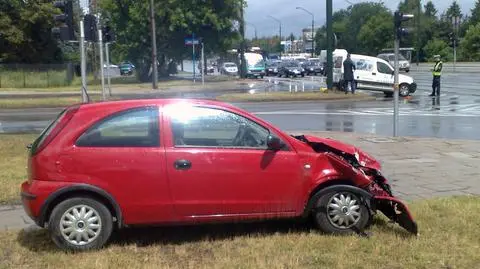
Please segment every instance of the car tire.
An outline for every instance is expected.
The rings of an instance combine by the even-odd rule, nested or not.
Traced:
[[[112,234],[113,226],[113,221],[112,214],[105,205],[96,200],[85,197],[77,197],[68,199],[58,204],[53,210],[49,219],[48,228],[50,232],[50,237],[57,246],[65,250],[81,251],[101,248],[108,240]]]
[[[399,85],[399,94],[401,97],[405,97],[410,95],[410,92],[409,85],[405,83]]]
[[[365,229],[368,225],[371,219],[371,215],[365,203],[358,194],[343,190],[339,190],[337,191],[332,191],[324,194],[317,198],[314,202],[313,219],[316,226],[323,232],[329,234],[338,234],[342,235],[351,234]],[[342,195],[345,200],[350,199],[349,206],[342,200]],[[348,210],[349,214],[345,214],[342,210]],[[339,206],[339,210],[335,211],[335,206]],[[343,220],[348,220],[350,223],[344,223]]]

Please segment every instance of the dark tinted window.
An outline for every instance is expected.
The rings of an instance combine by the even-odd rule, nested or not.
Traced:
[[[236,114],[217,109],[197,107],[187,107],[179,109],[172,109],[169,114],[171,119],[172,130],[175,146],[217,147],[229,147],[256,148],[267,149],[266,140],[269,133],[267,129],[252,121]]]
[[[109,117],[94,125],[81,136],[77,141],[76,145],[84,147],[159,147],[159,140],[158,113],[158,107],[142,107],[117,113]]]

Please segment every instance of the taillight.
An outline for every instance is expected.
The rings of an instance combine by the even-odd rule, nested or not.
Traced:
[[[73,117],[78,110],[79,110],[80,106],[75,106],[68,108],[58,115],[57,119],[55,120],[46,128],[32,145],[31,148],[31,154],[32,156],[38,153],[44,149],[60,132],[69,122]]]

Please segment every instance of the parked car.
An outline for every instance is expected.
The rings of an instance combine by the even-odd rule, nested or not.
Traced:
[[[354,75],[357,89],[373,91],[381,91],[387,96],[392,96],[394,87],[394,69],[388,62],[380,58],[363,55],[351,54],[351,59],[355,64],[356,70],[354,71]],[[348,52],[344,50],[334,50],[334,81],[341,89],[344,85],[343,78],[343,62],[346,58]],[[407,75],[399,74],[399,95],[403,97],[408,96],[416,92],[417,85],[413,78]]]
[[[29,148],[28,169],[28,180],[21,185],[21,196],[25,211],[39,226],[48,228],[50,236],[57,246],[64,249],[83,250],[98,248],[107,243],[113,231],[129,226],[162,224],[168,225],[259,220],[278,218],[312,218],[319,229],[327,233],[344,234],[361,231],[371,223],[372,217],[378,210],[411,232],[417,234],[417,227],[406,206],[393,196],[389,183],[380,171],[381,167],[379,162],[358,148],[332,139],[305,135],[292,136],[261,119],[232,105],[214,101],[179,99],[156,99],[152,100],[129,100],[78,105],[67,108],[45,129]]]
[[[227,63],[223,63],[221,69],[221,74],[228,75],[237,75],[238,73],[238,68],[236,64],[232,62],[225,62]]]
[[[281,62],[277,61],[273,62],[272,60],[271,62],[267,63],[266,72],[266,76],[276,76],[278,73],[278,69]]]
[[[282,62],[282,63],[278,69],[278,73],[277,76],[282,77],[295,77],[299,76],[304,77],[305,75],[305,70],[298,61],[286,61],[286,62]]]
[[[303,68],[304,68],[307,75],[316,75],[323,74],[324,72],[324,67],[322,63],[321,63],[319,59],[309,59],[303,64]]]
[[[132,63],[127,61],[128,62],[122,62],[124,63],[120,64],[120,74],[123,75],[132,75],[135,69],[135,67]]]
[[[410,62],[401,54],[399,54],[399,69],[400,71],[404,71],[408,73],[410,70]],[[395,54],[391,53],[382,53],[384,54],[379,54],[377,57],[386,61],[392,66],[394,66],[395,58]]]

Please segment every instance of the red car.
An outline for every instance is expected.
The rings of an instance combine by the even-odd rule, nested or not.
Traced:
[[[253,115],[233,106],[215,101],[195,100],[158,99],[109,102],[73,106],[66,109],[41,134],[29,148],[28,180],[21,185],[21,195],[25,211],[40,227],[48,227],[53,241],[61,248],[79,250],[98,248],[106,243],[114,229],[128,226],[165,224],[170,225],[284,218],[311,217],[322,232],[340,234],[362,231],[371,221],[374,214],[379,211],[412,233],[417,234],[417,227],[405,205],[393,196],[389,184],[380,171],[380,164],[373,158],[355,147],[331,139],[308,136],[291,136]]]

